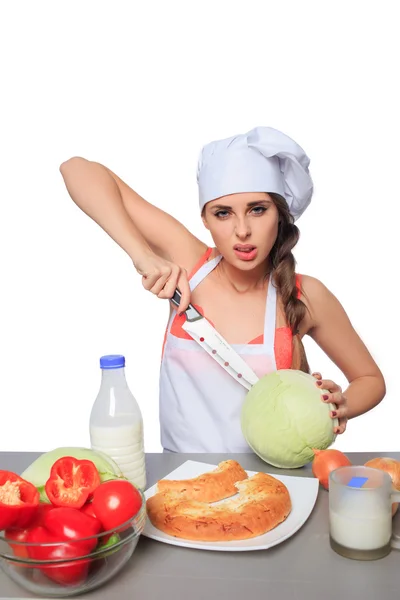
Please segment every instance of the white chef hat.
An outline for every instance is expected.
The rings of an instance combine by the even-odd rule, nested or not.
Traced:
[[[287,135],[271,127],[257,127],[247,133],[211,142],[203,147],[198,160],[197,179],[199,190],[199,202],[201,212],[206,203],[226,195],[243,192],[259,192],[276,193],[284,197],[295,220],[300,217],[310,203],[313,192],[313,183],[308,170],[310,160],[301,147]]]

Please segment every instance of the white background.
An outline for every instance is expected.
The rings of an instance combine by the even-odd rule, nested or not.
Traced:
[[[398,314],[399,170],[400,140],[398,70],[400,47],[394,2],[324,2],[220,1],[164,2],[36,1],[1,3],[0,16],[1,85],[0,136],[1,167],[0,192],[1,309],[0,314],[1,423],[0,451],[46,450],[63,445],[89,445],[88,419],[100,382],[99,356],[108,353],[126,354],[128,382],[144,414],[146,451],[159,451],[158,372],[168,305],[142,289],[141,280],[123,251],[70,201],[59,172],[59,164],[75,154],[106,164],[148,200],[173,214],[207,243],[211,243],[198,215],[196,171],[198,153],[205,143],[265,124],[282,130],[303,146],[310,157],[315,194],[310,208],[298,222],[302,238],[295,251],[298,272],[319,277],[337,296],[386,376],[387,396],[377,409],[353,421],[335,446],[345,451],[399,451],[398,432],[399,400],[398,367],[400,332]],[[305,340],[311,368],[345,386],[345,378],[310,339]]]

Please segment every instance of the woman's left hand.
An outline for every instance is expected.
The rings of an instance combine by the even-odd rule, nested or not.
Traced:
[[[330,403],[335,405],[336,409],[330,413],[332,419],[337,418],[339,425],[333,429],[335,434],[343,434],[346,429],[348,418],[347,416],[348,412],[347,400],[342,392],[342,388],[331,380],[326,380],[322,379],[322,375],[319,373],[313,373],[313,375],[316,379],[316,385],[323,390],[328,390],[328,393],[324,392],[322,399],[325,402]]]

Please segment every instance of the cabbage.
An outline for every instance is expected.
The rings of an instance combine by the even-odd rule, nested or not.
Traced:
[[[259,380],[248,393],[242,406],[241,419],[242,432],[249,446],[262,460],[276,467],[289,469],[301,467],[312,461],[314,457],[313,448],[325,450],[337,439],[332,429],[338,425],[338,420],[331,418],[329,411],[335,409],[334,405],[323,402],[321,396],[325,391],[317,387],[313,376],[300,371],[288,369],[270,373]]]
[[[115,462],[107,455],[97,450],[78,447],[61,447],[43,454],[34,461],[21,475],[22,478],[32,483],[38,490],[40,494],[40,502],[50,503],[45,490],[45,485],[50,475],[50,471],[52,466],[58,459],[66,456],[70,456],[79,459],[85,459],[90,460],[95,464],[102,482],[111,479],[123,478],[121,471]]]

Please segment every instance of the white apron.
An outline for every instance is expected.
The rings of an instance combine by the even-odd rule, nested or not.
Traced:
[[[177,312],[173,309],[168,324],[160,373],[160,394],[159,399],[161,442],[164,451],[184,453],[237,453],[252,452],[242,434],[240,422],[241,409],[247,390],[233,378],[194,341],[176,337],[169,332]],[[247,362],[259,378],[268,373],[276,370],[274,346],[276,317],[276,288],[270,281],[267,294],[263,344],[231,344],[237,353]],[[192,291],[217,265],[223,256],[219,255],[201,266],[189,281]]]

